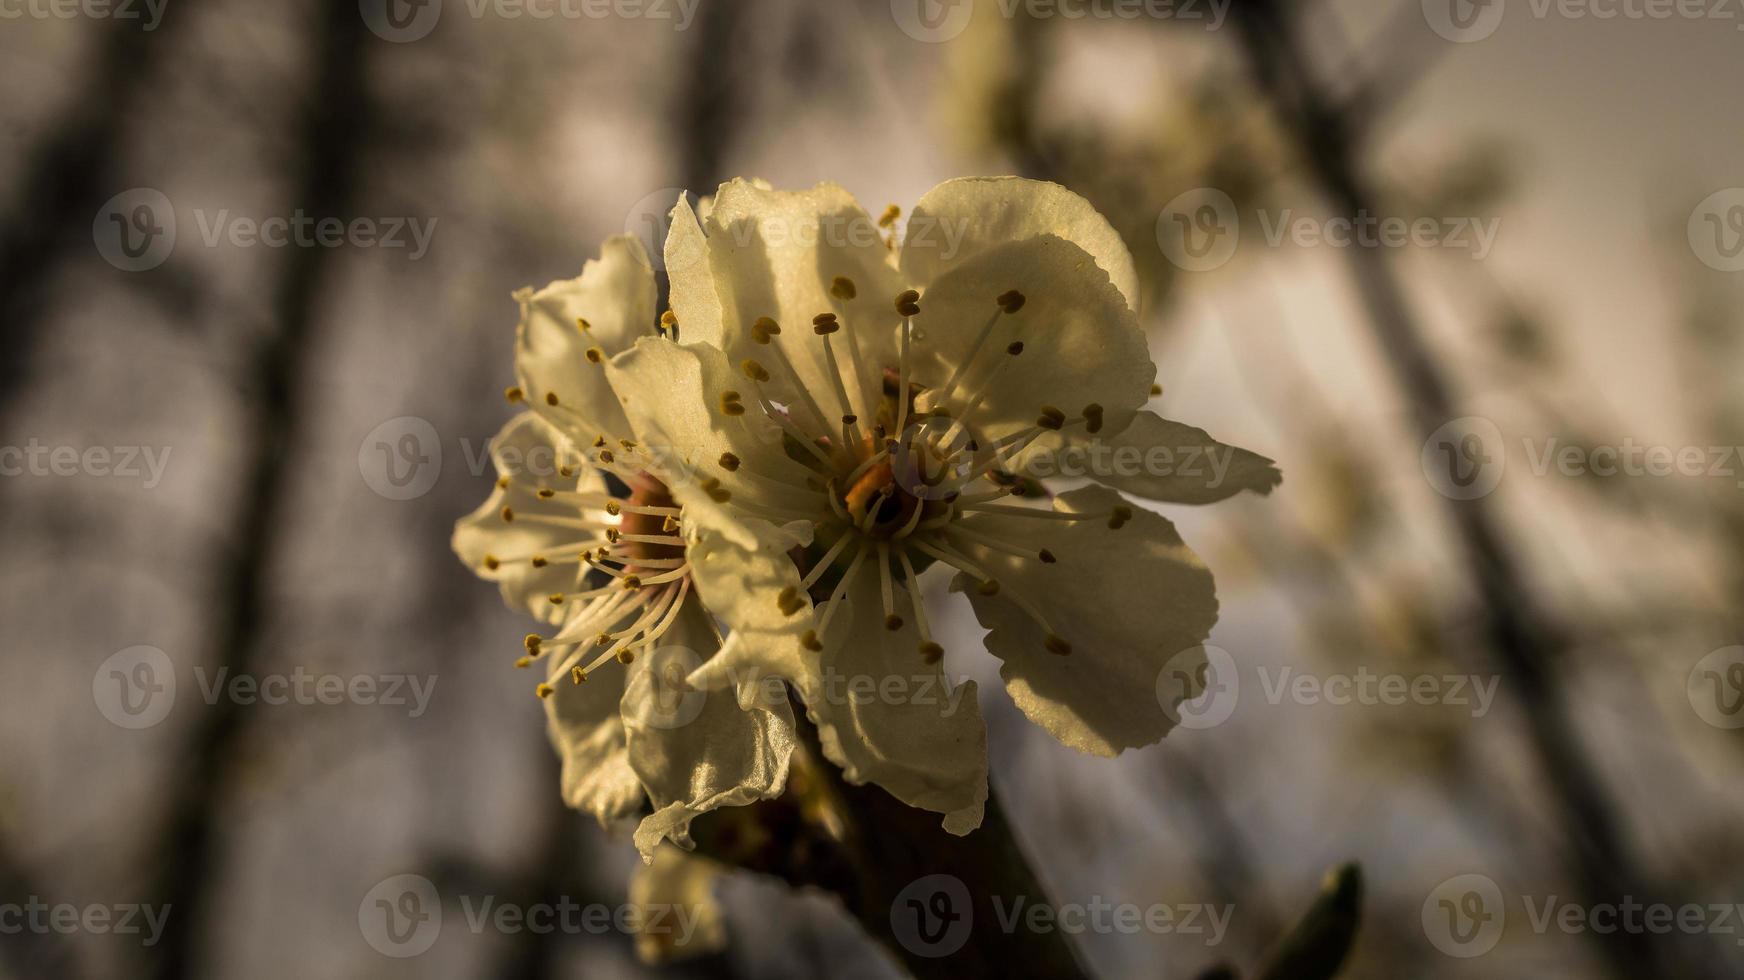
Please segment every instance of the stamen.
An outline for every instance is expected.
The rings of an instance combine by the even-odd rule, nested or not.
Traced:
[[[856,552],[841,580],[833,591],[822,616],[819,620],[816,629],[819,636],[826,635],[829,623],[860,569],[870,550],[863,544]]]
[[[524,401],[525,395],[523,390],[518,386],[511,386],[506,388],[504,393],[506,401],[511,404],[517,404]]]
[[[770,317],[760,317],[753,325],[751,333],[754,341],[770,348],[786,382],[811,416],[817,431],[828,432],[829,428],[825,420],[825,415],[800,377],[782,345],[778,343],[772,343],[772,338],[781,332],[779,325]]]
[[[904,548],[896,552],[902,566],[914,613],[917,629],[922,639],[918,649],[927,664],[936,664],[943,657],[944,651],[942,646],[933,641],[925,611],[923,598],[917,576]]]
[[[829,548],[800,583],[799,590],[803,592],[808,591],[825,572],[834,564],[835,560],[853,539],[854,535],[845,533]]]
[[[890,558],[888,544],[881,543],[877,546],[882,606],[885,616],[885,625],[887,630],[894,631],[900,630],[904,624],[902,618],[894,613],[892,577],[889,565]]]

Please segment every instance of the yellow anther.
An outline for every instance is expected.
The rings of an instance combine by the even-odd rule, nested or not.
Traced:
[[[781,329],[776,320],[766,316],[758,318],[753,324],[751,330],[752,339],[759,344],[768,344],[772,336],[780,334]]]
[[[605,532],[608,541],[615,545],[621,539],[621,532],[616,528],[608,528]],[[603,559],[607,555],[606,550],[602,548],[598,556]]]
[[[1049,550],[1044,548],[1039,551],[1038,556],[1041,561],[1045,564],[1052,564],[1057,562],[1057,557]]]
[[[1044,646],[1050,653],[1061,656],[1069,655],[1072,651],[1070,643],[1056,634],[1049,633],[1044,642]]]
[[[1005,314],[1013,314],[1019,311],[1024,306],[1026,299],[1024,295],[1016,289],[1012,289],[1000,294],[996,299],[996,303]]]
[[[663,330],[669,332],[676,328],[678,323],[675,313],[669,309],[662,312],[660,319],[660,325]]]
[[[602,363],[605,358],[604,351],[598,347],[590,347],[585,352],[584,356],[590,362],[596,364]]]
[[[548,561],[544,556],[533,556],[530,560],[531,566],[536,569],[547,567]]]
[[[541,699],[549,698],[554,693],[554,689],[549,683],[540,683],[535,690],[536,695]]]
[[[886,629],[893,632],[901,630],[904,624],[904,619],[900,616],[893,613],[885,616],[884,624]]]
[[[734,454],[729,451],[722,453],[719,459],[719,465],[730,472],[737,471],[742,461]]]
[[[1151,397],[1160,397],[1163,393],[1163,385],[1153,383],[1150,389],[1150,393]]]
[[[571,667],[571,677],[574,684],[578,685],[586,682],[587,678],[586,672],[578,665]]]
[[[1022,341],[1014,341],[1007,345],[1007,353],[1012,356],[1020,355],[1024,349],[1024,345]]]
[[[626,451],[635,451],[638,447],[638,443],[630,439],[619,439],[619,445]]]
[[[558,472],[561,477],[568,478],[574,476],[574,468],[566,464],[565,464],[559,467]]]
[[[548,488],[542,488],[537,491],[537,496],[541,499],[551,500],[555,495],[555,490]]]
[[[1131,520],[1133,513],[1130,507],[1122,505],[1112,508],[1107,526],[1111,529],[1118,529]]]
[[[907,317],[918,315],[920,311],[918,301],[920,297],[919,292],[913,289],[908,289],[899,294],[895,300],[895,307],[898,314]]]
[[[608,500],[604,508],[608,515],[617,516],[621,513],[621,506],[619,502],[615,500]]]
[[[976,590],[979,595],[986,597],[991,597],[997,595],[1000,591],[1000,585],[997,580],[987,579],[978,584]]]
[[[547,404],[554,407],[559,404],[559,398],[555,392],[547,392],[544,399]]]
[[[522,402],[525,397],[524,391],[518,386],[511,386],[505,389],[504,395],[508,403],[515,404]]]
[[[852,280],[844,276],[834,276],[831,282],[830,292],[833,297],[839,300],[850,301],[857,297],[857,288]]]
[[[613,642],[613,638],[611,634],[602,632],[595,637],[594,644],[598,647],[608,646]]]
[[[857,415],[851,414],[844,414],[841,418],[842,423],[845,425],[852,426],[857,423]]]
[[[496,482],[497,489],[507,490],[512,482],[508,476],[501,476]]]
[[[608,449],[601,449],[598,454],[599,461],[604,464],[612,464],[615,460],[614,454]]]
[[[742,373],[750,379],[759,382],[766,382],[770,380],[770,374],[759,362],[753,359],[745,359],[740,366]]]
[[[918,645],[918,651],[922,656],[924,661],[929,664],[936,664],[941,660],[944,654],[944,648],[939,644],[933,641],[924,641]]]
[[[788,586],[779,593],[777,601],[779,610],[786,616],[792,616],[805,607],[806,603],[800,596],[797,588],[793,586]]]
[[[520,656],[515,662],[514,667],[521,669],[525,669],[530,666],[533,661],[529,656]]]
[[[1065,414],[1057,408],[1044,405],[1036,422],[1039,427],[1051,430],[1061,430],[1066,420]]]
[[[536,650],[540,648],[542,644],[542,637],[538,634],[528,633],[524,639],[524,647],[528,650]]]
[[[603,434],[596,437],[596,439],[591,445],[596,448],[601,448],[607,445],[606,437]]]
[[[513,522],[515,515],[512,507],[504,506],[500,512],[501,519],[505,522]]]
[[[579,330],[585,332],[591,330],[591,325],[587,319],[582,317],[577,317],[576,323]]]
[[[700,484],[701,489],[716,503],[724,503],[731,499],[731,493],[722,486],[719,480],[711,477],[703,480]]]
[[[823,645],[815,630],[807,630],[802,634],[801,639],[802,645],[808,650],[815,652],[821,652],[823,649]]]
[[[680,523],[676,516],[667,515],[662,524],[662,530],[666,533],[672,533],[679,529]]]
[[[877,222],[879,227],[887,229],[891,227],[900,218],[901,212],[901,208],[895,204],[889,204],[880,216]]]
[[[496,571],[500,566],[500,560],[492,555],[486,555],[483,560],[483,565],[487,570]]]
[[[840,323],[835,314],[831,313],[825,313],[814,317],[813,324],[814,333],[822,337],[840,331]]]
[[[562,593],[553,593],[547,596],[548,601],[554,605],[560,605],[564,604],[565,598]]]
[[[726,390],[721,393],[720,400],[720,411],[725,415],[733,417],[740,416],[745,413],[745,408],[741,401],[741,394],[734,390]]]
[[[641,587],[642,583],[639,576],[632,574],[623,577],[622,582],[624,589],[628,591],[632,591]]]
[[[620,664],[628,665],[634,662],[636,655],[631,649],[625,649],[617,654],[616,658]]]
[[[1082,413],[1087,422],[1086,431],[1093,434],[1098,432],[1102,429],[1104,422],[1104,409],[1100,404],[1092,403],[1084,408]]]

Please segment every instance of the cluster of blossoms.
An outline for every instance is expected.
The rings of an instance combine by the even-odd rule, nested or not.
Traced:
[[[490,499],[455,529],[458,555],[551,629],[527,636],[521,666],[544,665],[544,697],[570,803],[609,823],[650,808],[635,836],[646,857],[666,839],[688,847],[690,821],[711,809],[781,795],[796,737],[791,692],[848,781],[877,784],[909,805],[936,811],[958,835],[979,827],[987,791],[986,735],[972,681],[953,698],[841,697],[841,679],[868,679],[868,690],[949,690],[921,579],[935,568],[971,604],[1010,696],[1025,715],[1074,749],[1105,756],[1158,741],[1174,724],[1218,610],[1212,576],[1165,518],[1129,499],[1205,504],[1247,490],[1266,494],[1280,479],[1269,461],[1148,411],[1156,374],[1136,313],[1137,282],[1130,256],[1109,224],[1082,199],[1051,183],[1004,178],[951,180],[922,197],[899,241],[895,207],[876,221],[838,186],[783,193],[756,182],[731,181],[698,208],[679,200],[665,247],[671,308],[659,312],[654,270],[636,238],[614,237],[576,279],[521,293],[512,401],[526,406],[492,444],[500,478]],[[1026,475],[1041,456],[1093,445],[1215,454],[1233,461],[1216,482],[1185,472],[1091,474],[1088,486],[1058,490]],[[1159,697],[1159,676],[1186,678]]]

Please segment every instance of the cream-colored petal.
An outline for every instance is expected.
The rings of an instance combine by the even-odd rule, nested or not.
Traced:
[[[635,868],[630,877],[628,899],[639,911],[639,926],[634,937],[637,954],[643,963],[657,965],[720,951],[728,944],[722,909],[714,895],[715,885],[728,869],[718,863],[669,845],[659,847],[648,865]]]
[[[722,304],[709,254],[709,242],[701,218],[685,196],[681,196],[672,211],[664,249],[664,258],[670,284],[669,304],[679,324],[679,339],[686,343],[705,343],[718,347],[724,347]],[[712,212],[712,200],[703,202]]]
[[[1015,544],[1037,555],[1045,548],[1057,562],[1011,556],[959,538],[954,545],[999,581],[999,595],[982,596],[963,575],[952,586],[969,594],[980,623],[990,630],[985,639],[988,650],[1005,662],[1000,672],[1014,701],[1025,714],[1065,744],[1086,753],[1107,756],[1160,740],[1173,726],[1180,697],[1193,695],[1173,679],[1174,671],[1200,649],[1218,615],[1213,576],[1164,517],[1125,503],[1117,492],[1089,486],[1057,497],[1053,510],[1094,515],[1082,522],[976,514],[961,523],[972,532]],[[1071,647],[1065,656],[1048,651],[1045,633],[1013,599],[1027,600]],[[1131,512],[1123,527],[1111,530],[1107,517],[1117,507]],[[1168,670],[1167,684],[1158,680]]]
[[[772,362],[771,352],[751,339],[751,327],[761,316],[775,319],[782,330],[774,339],[831,424],[843,413],[826,365],[823,341],[813,332],[813,317],[825,313],[836,313],[843,328],[830,339],[857,414],[870,414],[865,400],[877,397],[881,365],[894,365],[897,323],[893,299],[905,288],[876,223],[844,188],[825,182],[807,191],[775,191],[751,181],[735,180],[721,186],[704,225],[715,294],[722,314],[718,339],[699,330],[693,338],[715,341],[735,363],[749,356]],[[771,391],[792,395],[786,374],[771,362]],[[675,282],[675,307],[708,302],[689,298],[692,282]],[[854,284],[851,300],[831,293],[838,276]],[[860,379],[853,366],[850,346],[857,345],[868,376]],[[693,314],[706,323],[708,314]]]
[[[911,608],[899,592],[894,605],[904,624],[896,632],[886,629],[875,559],[869,559],[830,623],[816,675],[802,691],[810,716],[817,724],[824,754],[842,768],[850,783],[875,783],[908,805],[943,813],[945,830],[963,835],[980,826],[987,793],[986,729],[980,714],[976,684],[968,679],[953,685],[938,664],[928,664],[918,649],[921,640]]]
[[[923,293],[915,323],[925,340],[915,345],[915,379],[933,389],[926,402],[960,417],[1001,363],[1006,362],[981,404],[965,420],[980,434],[992,439],[1034,426],[1045,405],[1074,418],[1092,404],[1102,406],[1104,431],[1119,431],[1150,396],[1155,370],[1143,333],[1121,294],[1081,248],[1060,238],[1046,235],[988,249],[944,271]],[[1002,313],[978,350],[975,344],[990,317],[1000,310],[996,299],[1013,288],[1025,296],[1024,305],[1014,313]],[[971,365],[948,399],[940,390],[967,359]],[[1014,340],[1023,344],[1020,355],[1007,353]]]
[[[630,817],[641,808],[647,796],[629,760],[620,705],[625,689],[625,673],[609,668],[595,672],[585,683],[574,684],[566,668],[560,670],[561,659],[547,654],[546,665],[553,693],[543,701],[547,715],[548,733],[561,761],[561,796],[569,806],[593,815],[603,826]]]
[[[789,553],[794,542],[787,532],[766,522],[747,521],[757,543],[747,547],[735,535],[702,526],[693,532],[690,548],[694,579],[705,604],[733,630],[719,655],[691,676],[693,685],[714,689],[738,689],[742,705],[756,698],[771,700],[770,678],[790,683],[805,704],[827,755],[853,783],[874,782],[908,804],[945,814],[944,828],[960,835],[979,826],[986,794],[986,736],[973,681],[951,687],[937,665],[928,665],[918,651],[919,637],[906,596],[896,596],[906,623],[899,632],[885,630],[879,583],[871,559],[830,624],[821,654],[804,648],[802,634],[817,628],[819,613],[801,600],[784,611],[777,597],[801,582]]]
[[[1087,477],[1113,488],[1147,499],[1176,504],[1204,504],[1219,501],[1246,490],[1265,496],[1281,483],[1283,477],[1272,460],[1249,451],[1220,443],[1200,429],[1141,410],[1126,429],[1112,436],[1088,436],[1079,428],[1064,433],[1064,439],[1050,433],[1021,456],[1013,471],[1041,479]]]
[[[689,825],[694,818],[720,806],[736,806],[781,795],[785,788],[794,739],[792,713],[785,699],[742,708],[733,691],[711,691],[688,684],[687,677],[716,651],[717,641],[712,622],[699,601],[687,599],[678,619],[651,651],[644,651],[630,667],[630,677],[621,703],[630,761],[656,808],[636,832],[636,844],[648,861],[665,838],[689,849]]]
[[[557,555],[556,547],[586,536],[589,532],[559,528],[522,518],[542,516],[572,518],[578,516],[576,505],[537,497],[540,487],[588,493],[605,493],[603,476],[591,466],[575,445],[532,413],[523,413],[511,419],[492,441],[490,451],[498,476],[511,478],[509,488],[498,486],[477,510],[456,522],[451,545],[462,561],[482,578],[498,582],[506,603],[547,623],[560,622],[565,610],[548,602],[550,593],[573,590],[581,571],[578,563],[555,563],[536,569],[527,559],[536,554]],[[502,508],[510,507],[517,519],[505,522]],[[496,569],[486,567],[489,558],[497,559]]]
[[[582,443],[603,435],[612,440],[631,437],[628,425],[603,374],[603,361],[633,345],[639,338],[655,333],[656,288],[652,268],[643,246],[635,236],[621,235],[606,240],[598,259],[589,260],[578,278],[554,282],[539,290],[523,289],[515,294],[522,309],[516,348],[516,375],[532,409]],[[589,349],[597,350],[597,361],[588,359]],[[554,394],[557,407],[547,402]]]
[[[754,384],[717,349],[703,344],[679,345],[663,338],[649,338],[612,360],[607,371],[641,444],[654,462],[650,465],[684,507],[687,522],[719,516],[715,527],[738,528],[740,507],[789,508],[792,519],[822,517],[828,506],[821,494],[804,489],[804,480],[811,474],[783,452],[781,430],[758,409]],[[727,415],[722,409],[728,393],[736,394],[743,414]],[[730,453],[739,468],[731,469],[722,462]],[[771,479],[784,480],[789,486],[772,483]]]
[[[1075,243],[1104,271],[1130,307],[1136,311],[1140,295],[1132,257],[1115,229],[1089,202],[1059,184],[1010,176],[957,178],[942,183],[924,195],[908,219],[899,261],[906,280],[923,289],[951,268],[984,251],[1042,235],[1052,235]]]

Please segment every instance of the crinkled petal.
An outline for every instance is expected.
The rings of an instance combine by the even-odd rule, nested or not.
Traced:
[[[558,623],[565,611],[547,601],[548,594],[572,590],[579,579],[579,565],[558,563],[535,569],[527,559],[534,555],[555,553],[555,547],[585,537],[588,532],[554,527],[522,518],[540,516],[573,518],[579,515],[574,504],[539,499],[539,487],[602,494],[606,488],[602,477],[568,439],[530,412],[513,417],[492,441],[490,450],[497,474],[511,478],[507,489],[499,485],[476,511],[456,522],[451,545],[461,560],[481,577],[498,582],[507,605],[525,610],[543,622]],[[506,522],[502,516],[504,506],[510,507],[518,519]],[[495,558],[496,568],[487,566]]]
[[[945,830],[961,836],[980,826],[987,794],[987,733],[979,709],[976,683],[967,679],[953,686],[938,664],[928,664],[918,649],[921,639],[909,604],[899,592],[894,605],[904,622],[895,632],[886,628],[874,558],[868,560],[833,618],[820,657],[819,674],[802,694],[818,728],[824,754],[841,767],[852,784],[875,783],[908,805],[943,813]]]
[[[1111,224],[1085,199],[1056,183],[1007,176],[958,178],[941,183],[923,196],[908,219],[900,256],[901,269],[910,284],[931,283],[950,268],[982,252],[1041,235],[1052,235],[1074,243],[1094,260],[1121,293],[1129,307],[1136,311],[1139,297],[1138,282],[1131,254]]]
[[[669,845],[658,848],[649,864],[634,870],[630,876],[628,899],[640,911],[634,942],[641,962],[658,965],[725,950],[728,940],[722,909],[714,895],[715,885],[727,870],[716,862]]]
[[[574,684],[560,658],[547,655],[548,681],[554,692],[544,700],[550,737],[561,761],[561,796],[569,806],[593,815],[603,827],[636,814],[646,798],[641,782],[630,764],[620,706],[625,689],[624,672],[610,669],[596,671],[585,683]]]
[[[602,375],[603,361],[633,345],[637,339],[655,333],[656,288],[651,264],[638,238],[621,234],[606,240],[598,259],[589,260],[578,278],[554,282],[537,291],[525,289],[515,293],[522,309],[516,344],[516,376],[533,410],[582,443],[603,435],[614,441],[631,435],[613,391]],[[588,350],[598,348],[598,362],[588,359]],[[557,406],[547,403],[555,394]]]
[[[924,290],[915,324],[925,339],[915,345],[915,379],[932,389],[927,403],[959,416],[991,377],[986,397],[966,421],[976,432],[994,439],[1035,425],[1045,405],[1075,418],[1089,405],[1101,405],[1104,430],[1118,432],[1149,397],[1156,370],[1141,329],[1123,297],[1082,249],[1060,238],[1044,235],[988,249],[948,268]],[[998,311],[997,297],[1013,288],[1025,295],[1024,305],[1014,313],[1002,314],[978,351],[975,344],[990,316]],[[940,389],[973,353],[971,365],[948,399]],[[1007,353],[1014,340],[1023,343],[1021,354]]]
[[[742,805],[780,795],[785,789],[789,761],[794,745],[793,717],[785,698],[742,708],[733,691],[711,691],[688,684],[687,677],[716,650],[714,626],[698,600],[688,598],[677,620],[652,651],[637,657],[621,702],[630,762],[656,809],[639,827],[635,840],[646,861],[651,860],[661,840],[669,839],[685,849],[692,847],[688,828],[693,819],[717,807]]]
[[[1180,504],[1208,504],[1248,491],[1267,496],[1283,479],[1274,461],[1247,450],[1220,443],[1201,429],[1141,410],[1126,429],[1111,437],[1086,435],[1079,429],[1043,438],[1023,454],[1014,471],[1043,479],[1054,477],[1087,477],[1108,486],[1150,500]]]
[[[997,596],[981,595],[962,574],[952,586],[969,594],[980,623],[989,630],[984,643],[1003,663],[1001,674],[1013,699],[1024,714],[1075,750],[1106,756],[1158,741],[1173,727],[1180,698],[1192,695],[1173,675],[1182,663],[1195,658],[1217,617],[1217,601],[1211,574],[1163,516],[1125,504],[1118,494],[1102,487],[1087,487],[1057,497],[1053,510],[1096,515],[1080,522],[983,514],[967,517],[961,525],[982,536],[1016,544],[1036,555],[1045,548],[1057,562],[1013,556],[958,538],[955,546],[1000,583]],[[1046,633],[1014,600],[1015,595],[1039,611],[1052,631],[1071,645],[1064,656],[1048,650]],[[1111,530],[1106,516],[1119,506],[1132,512],[1123,527]]]

